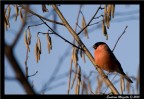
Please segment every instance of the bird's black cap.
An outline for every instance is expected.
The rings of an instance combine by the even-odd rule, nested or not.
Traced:
[[[107,44],[103,42],[98,42],[94,44],[93,47],[95,50],[99,45],[103,44]]]

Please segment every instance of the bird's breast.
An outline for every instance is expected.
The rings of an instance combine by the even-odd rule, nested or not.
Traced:
[[[110,72],[114,72],[115,68],[115,64],[116,65],[111,58],[109,53],[105,50],[101,50],[103,49],[99,50],[95,50],[94,52],[94,55],[95,61],[98,66],[99,67],[105,70]]]

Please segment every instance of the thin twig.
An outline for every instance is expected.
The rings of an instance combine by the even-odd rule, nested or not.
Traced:
[[[104,16],[102,15],[99,16],[94,18],[95,19],[97,19]]]
[[[38,72],[37,70],[34,74],[30,75],[27,76],[30,77],[35,76]]]
[[[28,48],[26,54],[25,66],[26,74],[25,75],[27,79],[28,77],[28,68],[27,64],[28,58]]]
[[[31,86],[30,84],[23,73],[23,72],[20,67],[23,67],[19,65],[14,55],[13,48],[9,46],[5,43],[5,52],[6,56],[12,67],[13,68],[16,75],[16,79],[20,82],[22,86],[25,90],[26,93],[29,94],[36,94],[34,90]]]
[[[125,33],[128,26],[126,26],[123,32],[118,39],[112,51],[114,51],[115,48],[118,42],[124,33]]]
[[[77,35],[78,35],[83,32],[84,29],[88,27],[97,14],[100,9],[102,9],[101,6],[99,6],[96,12],[89,22],[88,23],[82,30],[77,33]]]
[[[38,26],[43,24],[45,23],[39,23],[41,24],[31,25],[27,27],[29,28],[34,26]]]
[[[67,40],[63,37],[54,31],[42,18],[40,18],[44,23],[53,33],[48,33],[50,34],[54,34],[61,38],[62,39],[66,42],[79,49],[83,50],[83,49],[75,45],[69,41]],[[41,33],[40,31],[39,33]]]
[[[28,12],[38,17],[50,22],[61,25],[65,25],[63,23],[57,22],[46,18],[34,12],[27,8],[22,5],[18,5],[27,11]]]
[[[82,29],[78,24],[77,26],[81,29]]]
[[[104,20],[101,20],[97,22],[89,25],[90,26],[97,24],[103,21]]]

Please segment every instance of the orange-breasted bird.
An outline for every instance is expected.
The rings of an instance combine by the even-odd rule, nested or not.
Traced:
[[[120,63],[119,62],[116,58],[115,56],[106,43],[102,42],[98,42],[94,44],[93,47],[95,49],[94,52],[94,57],[95,61],[99,68],[100,68],[109,72],[117,72],[119,73],[131,83],[133,83],[133,82],[124,72],[122,68]]]

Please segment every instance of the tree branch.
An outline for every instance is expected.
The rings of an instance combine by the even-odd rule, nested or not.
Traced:
[[[128,26],[126,26],[123,32],[118,39],[112,51],[113,52],[118,42],[124,33],[125,33]]]
[[[61,38],[62,39],[66,42],[79,49],[83,50],[83,49],[75,45],[69,41],[67,40],[63,37],[57,33],[44,21],[43,21],[44,20],[40,18],[49,29],[54,33],[48,33],[50,34],[54,34]],[[41,33],[42,33],[42,32],[38,32]],[[45,33],[43,33],[43,34],[44,34]]]
[[[8,60],[10,63],[12,67],[13,68],[16,75],[17,80],[21,83],[24,88],[24,90],[25,90],[27,94],[37,94],[35,92],[29,83],[22,71],[20,67],[21,67],[18,63],[15,57],[14,56],[14,52],[13,51],[16,44],[20,38],[21,35],[25,25],[26,25],[27,12],[26,12],[23,20],[22,25],[13,42],[12,45],[8,46],[4,41],[5,45],[5,52],[6,56],[8,59]]]
[[[97,68],[95,61],[93,57],[89,51],[83,43],[79,37],[69,24],[64,17],[56,5],[52,5],[53,8],[60,18],[65,26],[69,31],[71,34],[75,39],[78,43],[78,44],[83,46],[84,51],[87,56],[96,68],[101,76],[102,76],[104,81],[105,81],[106,85],[109,86],[109,87],[114,94],[119,94],[117,90],[108,78],[106,78],[106,76],[102,70],[103,69]],[[99,9],[102,7],[97,8]]]
[[[57,22],[46,18],[34,12],[27,8],[22,5],[18,5],[30,13],[38,17],[50,22],[61,25],[65,25],[63,23]]]
[[[20,83],[21,83],[25,90],[27,94],[36,94],[34,90],[33,89],[24,75],[20,67],[21,67],[17,62],[17,61],[14,56],[13,54],[13,50],[12,47],[11,47],[6,44],[5,45],[5,52],[6,56],[8,59],[12,67],[13,68],[16,75],[17,81],[18,79]]]
[[[100,9],[102,9],[101,6],[99,6],[96,12],[88,23],[82,30],[77,33],[78,36],[80,33],[82,33],[83,30],[88,27],[97,14]]]

